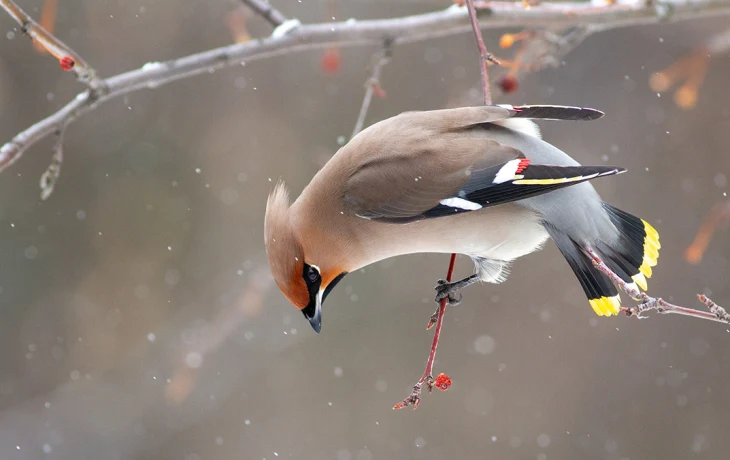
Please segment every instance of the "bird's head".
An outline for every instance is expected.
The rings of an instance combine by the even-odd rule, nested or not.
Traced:
[[[279,182],[270,194],[267,204],[264,230],[266,251],[272,274],[279,288],[292,304],[298,308],[308,320],[315,332],[320,333],[322,321],[322,303],[330,292],[347,273],[328,264],[316,254],[306,254],[289,219],[289,204],[288,193],[283,182]]]

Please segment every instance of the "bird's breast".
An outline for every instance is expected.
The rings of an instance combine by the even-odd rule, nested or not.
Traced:
[[[516,204],[506,204],[476,211],[429,219],[403,224],[396,224],[368,221],[363,225],[358,225],[359,229],[357,237],[362,243],[364,266],[394,256],[417,253],[458,253],[492,259],[510,261],[539,249],[548,236],[537,213]]]

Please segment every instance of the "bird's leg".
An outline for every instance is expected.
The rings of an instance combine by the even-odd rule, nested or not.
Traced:
[[[438,280],[436,288],[437,293],[436,302],[439,302],[443,299],[447,299],[447,306],[457,306],[463,301],[463,296],[459,294],[458,300],[455,295],[459,290],[478,281],[478,275],[474,274],[462,280],[450,283],[442,279]],[[439,314],[439,306],[431,316],[427,325],[427,330],[431,329],[436,322]]]

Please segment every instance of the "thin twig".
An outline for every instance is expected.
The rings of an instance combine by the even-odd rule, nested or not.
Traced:
[[[481,79],[484,105],[492,105],[491,89],[490,88],[488,72],[488,61],[494,61],[494,59],[489,53],[484,42],[474,4],[474,0],[466,0],[467,8],[469,12],[471,26],[476,39],[477,44],[480,55],[480,63]]]
[[[519,37],[520,45],[512,61],[503,60],[501,65],[510,68],[509,75],[516,78],[519,72],[536,72],[547,67],[556,67],[560,65],[564,58],[593,33],[593,27],[589,25],[575,27],[559,28],[539,31],[531,29],[515,34],[509,34],[513,37]]]
[[[12,0],[0,0],[0,5],[21,27],[21,31],[33,41],[43,47],[60,62],[66,59],[71,59],[67,64],[76,74],[78,79],[94,90],[102,87],[102,81],[97,77],[95,72],[80,55],[59,39],[50,33],[34,20]]]
[[[362,130],[373,95],[377,88],[382,91],[380,80],[380,75],[383,67],[390,62],[392,55],[392,43],[386,42],[382,50],[375,55],[373,60],[374,62],[370,76],[366,82],[365,87],[365,93],[360,111],[356,122],[353,131],[351,138],[357,134]]]
[[[39,182],[39,185],[41,189],[41,199],[44,200],[48,199],[51,195],[60,176],[60,173],[63,160],[63,155],[65,127],[64,125],[57,133],[57,138],[53,150],[51,162],[46,170],[42,175]]]
[[[0,172],[14,163],[20,158],[25,150],[38,141],[58,131],[58,126],[67,125],[74,121],[77,116],[86,112],[95,107],[92,101],[90,90],[77,95],[77,97],[52,115],[36,123],[17,135],[9,142],[3,145],[0,149]]]
[[[658,313],[667,314],[671,313],[730,324],[730,316],[725,309],[718,305],[706,296],[699,294],[697,295],[698,299],[708,307],[709,312],[688,308],[672,304],[660,298],[652,297],[645,293],[638,290],[635,286],[624,281],[607,266],[596,252],[590,249],[585,249],[592,259],[593,265],[600,271],[605,274],[622,290],[639,303],[638,305],[630,307],[620,307],[628,316],[635,316],[638,318],[643,318],[642,314],[655,309]]]
[[[394,45],[453,35],[470,29],[470,22],[466,8],[450,7],[445,10],[413,16],[389,19],[324,23],[298,26],[285,33],[280,33],[264,39],[222,47],[161,63],[149,63],[139,69],[101,80],[109,89],[104,93],[83,92],[57,112],[29,127],[0,148],[0,172],[19,159],[25,150],[40,140],[54,133],[61,124],[68,122],[110,100],[146,88],[155,88],[174,81],[245,62],[277,56],[296,51],[383,43],[386,38],[392,39]],[[628,5],[615,5],[610,9],[598,11],[584,3],[553,4],[543,3],[527,10],[510,2],[491,2],[489,12],[480,22],[482,28],[565,26],[594,24],[593,31],[702,17],[730,13],[730,3],[726,0],[695,0],[672,3],[672,15],[658,15],[655,7],[644,2]],[[3,7],[9,0],[0,0]]]
[[[273,27],[277,27],[287,21],[287,18],[266,0],[241,0],[245,4],[255,12],[269,22]]]
[[[420,397],[424,384],[430,393],[433,388],[433,366],[438,345],[446,307],[449,298],[445,298],[440,301],[436,321],[436,326],[429,356],[424,373],[418,382],[414,386],[413,392],[402,401],[393,406],[393,410],[401,409],[412,405],[415,410],[420,404]],[[451,281],[455,266],[456,254],[451,254],[446,278],[447,282]]]

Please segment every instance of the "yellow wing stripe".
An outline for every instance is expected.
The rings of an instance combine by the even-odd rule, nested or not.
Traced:
[[[595,176],[595,174],[590,176],[579,176],[568,178],[541,179],[520,179],[512,181],[513,184],[522,185],[550,185],[566,183],[578,181]]]
[[[599,316],[612,316],[616,315],[620,312],[619,308],[621,303],[619,295],[609,297],[604,297],[588,300],[595,313]]]

